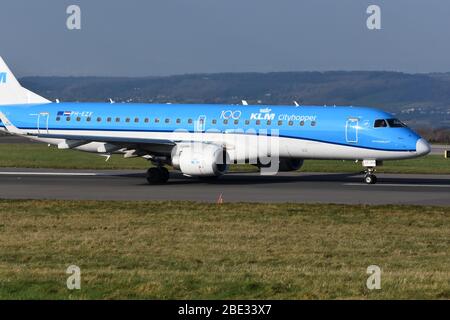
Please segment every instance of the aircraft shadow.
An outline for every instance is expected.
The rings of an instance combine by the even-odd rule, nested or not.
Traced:
[[[270,184],[288,183],[309,182],[329,182],[352,183],[363,183],[362,179],[363,175],[359,172],[355,173],[323,173],[303,173],[291,175],[285,175],[263,176],[256,173],[239,173],[233,172],[216,179],[203,179],[191,178],[184,176],[180,173],[176,172],[170,172],[170,179],[166,185],[208,184],[213,185],[247,185]],[[400,185],[405,184],[418,185],[450,185],[450,180],[441,179],[437,179],[430,177],[395,177],[383,176],[379,178],[379,184],[396,184]],[[145,173],[134,173],[128,174],[117,175],[121,177],[145,179]],[[143,182],[142,185],[149,185]]]
[[[360,174],[356,173],[316,175],[307,174],[303,175],[285,175],[263,176],[256,173],[238,173],[234,172],[215,179],[204,179],[192,178],[184,176],[180,173],[170,172],[170,179],[166,185],[204,184],[217,185],[248,185],[269,184],[286,183],[311,182],[316,182],[320,181],[325,182],[333,182],[344,181],[348,182],[355,181],[361,181]],[[145,174],[137,173],[131,174],[123,174],[118,176],[123,177],[145,179]],[[357,177],[353,180],[351,178],[353,177]]]

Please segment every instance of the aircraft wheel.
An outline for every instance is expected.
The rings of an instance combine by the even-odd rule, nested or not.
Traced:
[[[160,167],[159,169],[161,174],[161,181],[162,183],[166,183],[169,179],[169,173],[168,169],[164,167]]]
[[[375,175],[371,174],[366,174],[364,178],[365,183],[368,184],[375,184],[377,181],[377,177]]]
[[[153,185],[162,183],[163,177],[162,171],[158,169],[160,168],[149,168],[147,172],[147,179],[148,183]]]

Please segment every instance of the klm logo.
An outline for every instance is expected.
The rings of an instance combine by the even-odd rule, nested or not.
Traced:
[[[0,84],[5,83],[6,83],[7,77],[7,73],[5,72],[0,72]]]
[[[260,112],[258,113],[252,113],[250,117],[250,120],[270,120],[270,121],[274,120],[275,116],[275,114],[270,112],[273,111],[269,108],[259,109]]]

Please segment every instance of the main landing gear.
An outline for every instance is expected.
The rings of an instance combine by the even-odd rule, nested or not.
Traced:
[[[370,160],[363,160],[362,164],[365,169],[364,172],[364,182],[367,184],[376,184],[377,182],[377,178],[375,174],[374,174],[376,165],[377,166],[382,165],[382,161]]]
[[[163,184],[167,182],[169,178],[169,172],[166,168],[162,166],[157,166],[159,167],[153,167],[147,170],[147,179],[148,183],[152,185],[159,184]]]

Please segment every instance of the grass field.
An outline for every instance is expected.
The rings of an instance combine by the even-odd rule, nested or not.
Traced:
[[[275,299],[348,298],[376,299],[395,298],[429,298],[450,299],[450,217],[448,208],[404,206],[366,206],[275,204],[201,204],[186,202],[120,202],[22,201],[0,200],[0,298],[80,299],[99,298],[171,298],[180,299],[271,298]],[[366,267],[374,264],[382,267],[381,290],[369,291],[366,287]],[[69,291],[66,287],[66,268],[73,263],[81,268],[81,290]]]
[[[71,150],[59,150],[54,147],[49,148],[44,144],[0,144],[0,167],[47,168],[78,169],[147,169],[149,165],[148,161],[141,158],[125,159],[118,155],[113,156],[108,162],[105,162],[105,158],[98,155]],[[450,174],[450,159],[446,159],[442,156],[434,155],[430,155],[425,157],[417,159],[397,161],[387,161],[384,166],[377,169],[378,172],[399,173]],[[357,164],[352,161],[306,160],[304,165],[300,170],[306,172],[358,172],[362,170],[361,164]],[[256,171],[255,167],[247,165],[236,165],[231,168],[232,171]]]

